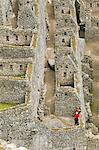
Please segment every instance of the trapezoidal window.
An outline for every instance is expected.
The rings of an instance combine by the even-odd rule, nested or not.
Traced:
[[[90,3],[90,7],[92,7],[92,3]]]
[[[65,23],[67,23],[67,19],[65,19]]]
[[[6,11],[6,21],[8,21],[8,16]]]
[[[6,36],[6,41],[9,41],[9,36]]]
[[[64,72],[64,77],[66,77],[66,72]]]
[[[18,37],[19,36],[15,35],[16,41],[18,41]]]
[[[27,35],[25,35],[25,39],[27,42]]]
[[[62,39],[62,43],[65,43],[65,39]]]
[[[67,35],[66,31],[65,33],[64,31],[64,35]]]
[[[29,17],[29,14],[25,15],[28,17]]]
[[[0,70],[3,70],[3,66],[4,65],[0,64]]]
[[[64,14],[64,10],[60,11],[63,13],[61,14]]]
[[[13,70],[13,65],[10,65],[10,70]]]
[[[20,70],[23,70],[23,65],[20,65]]]

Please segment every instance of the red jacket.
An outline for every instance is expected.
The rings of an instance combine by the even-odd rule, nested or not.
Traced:
[[[75,114],[74,117],[75,118],[79,118],[79,114]]]

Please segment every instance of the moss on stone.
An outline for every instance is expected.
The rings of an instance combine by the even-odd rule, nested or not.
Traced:
[[[28,79],[30,80],[32,72],[32,64],[29,64],[28,71]]]
[[[74,52],[76,49],[76,41],[74,36],[72,39],[72,45]]]
[[[93,89],[92,85],[89,89],[89,92],[92,93],[93,93]]]
[[[38,16],[38,2],[39,1],[35,0],[34,9],[35,7],[35,16]]]
[[[34,33],[33,44],[33,48],[36,48],[37,44],[37,33]]]
[[[88,96],[86,95],[85,94],[84,99],[85,103],[88,102]]]
[[[53,128],[50,130],[55,131],[56,131],[56,132],[60,130],[60,128]]]
[[[90,107],[92,114],[94,111],[94,101],[93,99],[90,105]]]

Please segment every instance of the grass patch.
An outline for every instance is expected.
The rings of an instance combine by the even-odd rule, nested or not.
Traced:
[[[84,98],[85,103],[89,102],[88,101],[88,97],[89,96],[85,95]]]
[[[35,6],[34,4],[35,12],[35,16],[38,16],[38,3],[39,2],[35,1]]]
[[[56,131],[56,132],[60,130],[60,128],[53,128],[50,130],[55,131]]]
[[[72,39],[72,45],[74,52],[76,49],[76,41],[74,36]]]
[[[94,101],[93,99],[90,105],[90,107],[92,114],[94,111]]]
[[[7,109],[11,107],[15,106],[15,104],[7,103],[0,103],[0,111],[3,110]]]
[[[37,45],[37,33],[34,33],[33,43],[32,47],[33,46],[35,49]]]
[[[4,150],[4,149],[0,144],[0,150]]]
[[[91,87],[89,89],[89,93],[93,93],[93,88],[91,84]]]
[[[32,72],[32,64],[29,64],[28,71],[28,75],[27,75],[29,80],[30,80]]]

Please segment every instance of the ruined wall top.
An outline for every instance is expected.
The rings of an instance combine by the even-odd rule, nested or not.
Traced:
[[[31,29],[35,28],[36,18],[35,20],[34,5],[34,1],[32,0],[1,0],[0,3],[0,25],[11,26],[14,28],[18,27],[21,28],[31,28]]]

